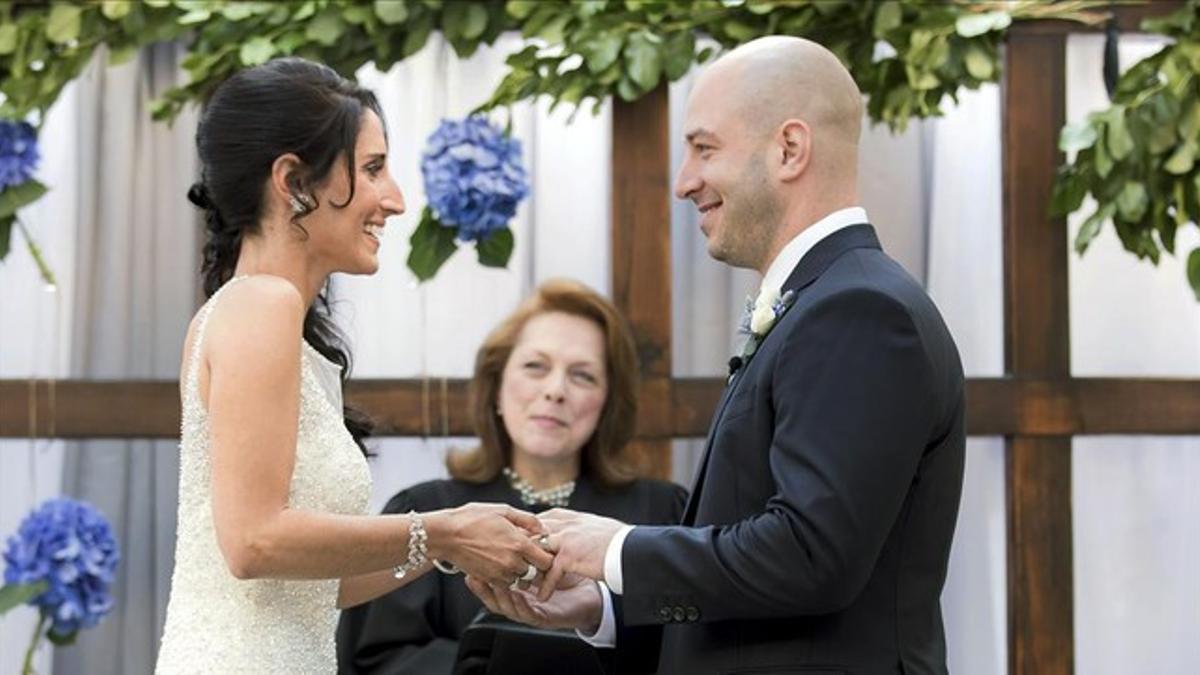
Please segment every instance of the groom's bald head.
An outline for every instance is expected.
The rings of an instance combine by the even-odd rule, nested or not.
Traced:
[[[851,162],[856,157],[863,115],[862,97],[851,75],[834,54],[819,44],[800,38],[784,36],[770,36],[753,40],[725,54],[701,75],[693,94],[702,105],[718,97],[727,100],[749,134],[768,136],[790,119],[801,120],[811,127],[819,155],[828,146],[830,156],[821,156],[821,164],[828,160],[844,165],[839,156],[849,154]]]

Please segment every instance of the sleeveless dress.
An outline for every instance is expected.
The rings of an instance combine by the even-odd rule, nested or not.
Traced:
[[[202,308],[183,384],[180,471],[176,556],[164,633],[156,673],[335,673],[338,580],[238,580],[229,571],[219,549],[213,524],[209,423],[198,390],[199,355],[208,319],[223,290],[241,279],[233,279],[215,293]],[[371,489],[368,465],[343,423],[339,367],[304,342],[301,351],[301,382],[296,458],[289,491],[289,506],[299,509],[356,515],[365,514]]]

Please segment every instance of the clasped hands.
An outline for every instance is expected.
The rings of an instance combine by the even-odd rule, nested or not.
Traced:
[[[620,521],[597,515],[556,508],[537,515],[538,528],[528,528],[531,538],[538,548],[552,556],[549,566],[544,564],[545,559],[529,560],[530,569],[537,569],[537,574],[519,575],[509,584],[501,584],[468,574],[466,581],[468,587],[490,611],[532,626],[555,629],[574,628],[593,633],[600,622],[603,604],[599,589],[595,581],[603,580],[605,554],[612,539],[625,524]]]

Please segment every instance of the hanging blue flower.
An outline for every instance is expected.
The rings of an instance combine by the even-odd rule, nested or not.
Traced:
[[[508,225],[521,201],[529,194],[528,179],[522,160],[520,143],[482,116],[472,116],[461,120],[444,120],[429,137],[422,157],[421,168],[428,205],[423,211],[421,221],[411,239],[412,249],[407,263],[421,281],[431,278],[457,248],[456,240],[475,243],[480,263],[487,266],[502,267],[506,265],[513,249],[513,237]]]
[[[51,286],[55,283],[53,274],[33,239],[17,218],[17,211],[39,199],[48,189],[33,177],[40,159],[36,130],[29,122],[0,119],[0,262],[6,257],[11,247],[11,237],[14,229],[20,229],[45,282]]]
[[[40,158],[36,132],[33,126],[27,122],[19,121],[0,120],[0,190],[27,182],[32,179]]]
[[[9,538],[3,556],[6,565],[4,573],[5,589],[17,588],[30,598],[25,603],[40,608],[42,623],[50,622],[49,635],[56,642],[69,641],[80,629],[94,627],[113,608],[113,600],[109,589],[120,557],[117,544],[110,525],[101,513],[86,503],[64,498],[47,500],[23,520],[16,534]]]

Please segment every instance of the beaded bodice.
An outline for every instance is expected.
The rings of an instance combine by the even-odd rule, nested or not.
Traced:
[[[338,580],[235,579],[218,549],[212,514],[211,465],[208,416],[197,387],[201,348],[208,319],[222,292],[241,279],[234,279],[218,290],[200,310],[181,392],[182,416],[178,518],[175,563],[165,629],[157,666],[158,673],[335,673],[336,665],[335,645]],[[370,477],[366,461],[343,424],[339,367],[304,342],[301,353],[301,387],[295,462],[289,492],[290,508],[346,514],[365,514],[370,491]]]

